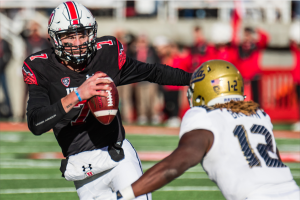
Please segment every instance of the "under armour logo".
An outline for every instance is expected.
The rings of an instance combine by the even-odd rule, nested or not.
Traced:
[[[88,170],[86,171],[90,171],[92,168],[90,163],[88,167],[83,166],[85,165],[82,166],[83,170],[84,173],[86,170],[87,168]]]

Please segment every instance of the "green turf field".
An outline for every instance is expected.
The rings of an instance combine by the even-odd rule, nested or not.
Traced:
[[[0,200],[39,200],[43,199],[52,200],[74,200],[78,199],[73,183],[65,180],[61,176],[59,169],[60,165],[60,160],[50,159],[38,160],[28,159],[29,153],[44,152],[60,152],[60,149],[52,133],[47,133],[40,136],[35,136],[28,132],[0,132]],[[219,200],[224,199],[221,193],[213,182],[209,180],[207,176],[200,165],[190,169],[180,177],[161,189],[153,193],[153,200],[160,200],[175,199],[194,200],[198,199]],[[178,141],[178,136],[132,135],[127,135],[127,139],[133,144],[137,151],[171,151],[176,148]],[[276,141],[280,151],[300,151],[300,139],[277,139]],[[286,163],[291,169],[293,175],[298,185],[300,185],[300,163]],[[141,162],[145,171],[156,163],[155,162]]]

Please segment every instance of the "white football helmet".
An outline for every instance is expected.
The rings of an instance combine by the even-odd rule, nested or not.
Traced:
[[[73,1],[69,1],[61,4],[56,8],[52,11],[48,24],[48,32],[51,38],[51,42],[55,49],[55,52],[60,59],[77,64],[81,64],[96,51],[96,45],[97,24],[94,17],[88,9],[81,4]],[[61,40],[61,36],[70,33],[77,33],[81,32],[88,35],[88,41],[82,44],[83,45],[73,46],[72,44],[68,43],[63,44]],[[73,54],[72,50],[76,49],[80,51],[79,55]],[[67,52],[64,47],[68,47],[69,51],[71,50],[71,52]],[[80,50],[84,50],[82,49],[86,49],[82,54]]]

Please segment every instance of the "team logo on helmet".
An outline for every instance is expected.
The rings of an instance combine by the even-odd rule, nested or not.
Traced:
[[[214,86],[213,89],[215,93],[219,95],[220,93],[220,87],[218,86]]]
[[[66,78],[62,78],[61,81],[64,86],[67,87],[70,85],[70,78],[68,77],[64,77]]]
[[[202,66],[196,70],[193,74],[192,78],[192,82],[190,83],[196,83],[194,82],[202,81],[205,77],[205,73],[204,75],[203,71],[204,73],[203,66]]]

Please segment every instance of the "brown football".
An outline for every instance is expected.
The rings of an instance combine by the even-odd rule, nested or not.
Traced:
[[[108,85],[113,89],[105,91],[108,93],[108,97],[96,96],[95,96],[88,100],[88,105],[90,110],[100,123],[107,125],[111,123],[116,115],[118,110],[119,100],[118,91],[113,81]],[[113,80],[108,76],[104,77],[101,78]],[[98,73],[100,72],[95,72]]]

